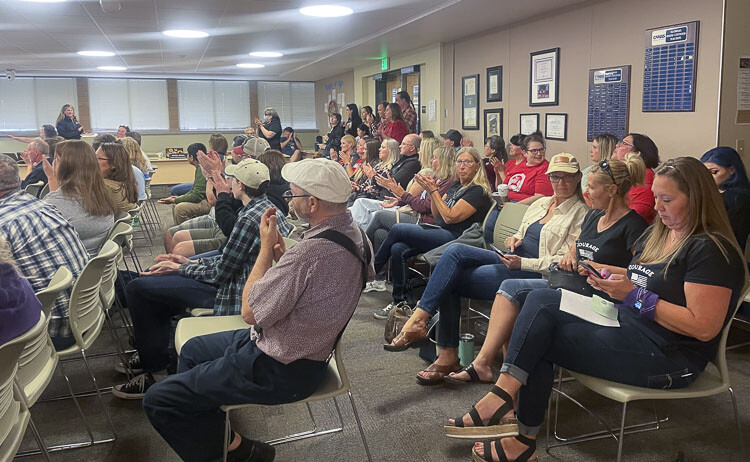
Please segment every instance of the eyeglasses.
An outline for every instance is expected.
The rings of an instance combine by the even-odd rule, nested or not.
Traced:
[[[475,163],[475,161],[473,160],[458,160],[454,163],[458,166],[464,165],[469,166]]]
[[[558,183],[561,181],[563,181],[567,183],[572,183],[576,181],[577,181],[577,175],[557,175],[551,174],[550,173],[549,178],[552,183]]]
[[[524,152],[530,153],[533,155],[535,155],[546,152],[546,148],[541,148],[537,149],[529,149]]]
[[[298,197],[312,197],[312,195],[307,194],[303,194],[297,195],[293,194],[291,190],[290,190],[283,192],[282,196],[286,202],[291,202],[292,199]]]
[[[107,161],[108,161],[108,158],[97,157],[98,160]]]
[[[613,174],[611,170],[610,163],[606,160],[601,160],[598,165],[601,170],[607,172],[611,178],[614,184],[618,184],[617,183]]]
[[[616,145],[617,147],[626,146],[633,148],[634,148],[634,145],[623,140],[622,140],[616,143]]]

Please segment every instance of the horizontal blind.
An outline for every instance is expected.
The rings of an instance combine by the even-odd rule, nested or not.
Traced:
[[[78,112],[76,81],[74,78],[35,78],[35,102],[37,121],[37,128],[43,124],[56,125],[56,120],[63,106],[70,103]]]
[[[98,79],[92,78],[88,80],[89,92],[89,98],[91,121],[91,130],[96,131],[115,130],[121,125],[130,125],[130,108],[128,102],[128,84],[126,79]],[[131,126],[132,130],[137,129]]]
[[[213,81],[178,80],[178,101],[180,130],[211,130],[215,128],[215,118]]]
[[[128,79],[129,89],[130,123],[128,125],[133,130],[169,130],[169,119],[167,89],[167,84],[166,80]]]
[[[249,85],[247,81],[214,81],[214,88],[215,116],[215,129],[242,129],[251,125],[250,118]]]
[[[278,112],[282,126],[291,126],[295,129],[316,129],[315,110],[314,84],[306,82],[260,82],[258,84],[258,113],[262,114],[266,107],[272,107]]]
[[[18,78],[14,80],[0,80],[0,130],[7,131],[12,131],[34,129],[39,129],[40,124],[37,124],[35,104],[34,81],[30,78]]]

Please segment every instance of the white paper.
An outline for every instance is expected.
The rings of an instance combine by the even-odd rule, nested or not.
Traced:
[[[432,122],[436,121],[436,100],[431,98],[428,102],[427,106],[428,112],[428,120]]]
[[[489,82],[488,87],[489,85],[489,93],[494,95],[494,94],[498,93],[498,75],[490,75]]]
[[[750,110],[750,57],[741,57],[740,62],[738,75],[737,110]]]
[[[565,138],[565,116],[551,115],[548,114],[546,117],[546,135],[551,138],[559,138],[557,139]]]
[[[469,126],[473,126],[477,125],[477,113],[476,108],[465,108],[464,111],[464,125]]]
[[[521,134],[526,135],[533,133],[538,130],[538,120],[536,116],[521,116],[521,125],[520,130]]]
[[[337,93],[335,87],[331,92],[331,96],[333,100],[337,100]]]
[[[566,312],[586,321],[602,326],[609,327],[620,327],[619,322],[605,317],[591,310],[592,297],[581,295],[561,288],[562,295],[559,310]]]
[[[464,81],[464,96],[472,96],[476,94],[476,79],[474,78],[469,78]]]

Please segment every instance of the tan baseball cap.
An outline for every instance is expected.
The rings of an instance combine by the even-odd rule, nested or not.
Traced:
[[[343,203],[347,202],[352,192],[351,182],[343,166],[332,160],[321,158],[307,159],[301,161],[286,164],[282,169],[283,178],[301,188],[313,196],[325,201],[335,203]]]
[[[244,159],[238,164],[231,164],[226,166],[225,170],[226,174],[234,177],[243,184],[254,189],[260,189],[264,182],[270,182],[270,175],[268,167],[261,162],[254,159]]]
[[[242,149],[246,155],[256,157],[263,153],[270,148],[268,141],[262,138],[250,136],[242,145]]]
[[[545,174],[549,174],[553,172],[578,173],[580,172],[580,167],[578,162],[572,154],[566,153],[559,153],[550,160],[548,169]]]

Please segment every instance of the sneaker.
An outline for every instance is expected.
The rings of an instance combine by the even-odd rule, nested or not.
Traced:
[[[390,312],[393,308],[395,306],[392,302],[382,309],[377,311],[373,313],[374,318],[382,320],[387,319]]]
[[[368,282],[363,292],[366,293],[375,291],[376,292],[383,292],[387,290],[386,283],[384,280],[375,280]]]
[[[115,370],[120,373],[128,375],[129,374],[128,367],[133,374],[136,375],[142,374],[145,371],[143,371],[138,352],[135,352],[128,361],[127,368],[122,362],[118,362],[115,366]]]
[[[129,400],[142,399],[149,387],[156,383],[156,381],[150,373],[141,373],[124,384],[114,386],[112,389],[112,394],[120,398]]]

